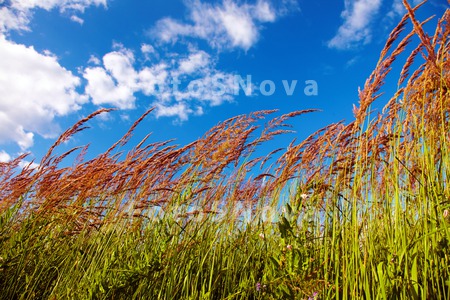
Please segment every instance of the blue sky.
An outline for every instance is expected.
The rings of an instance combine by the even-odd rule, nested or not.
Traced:
[[[333,122],[352,119],[352,106],[358,102],[358,87],[362,87],[376,64],[387,36],[405,12],[400,0],[308,1],[304,0],[234,0],[212,1],[188,0],[0,0],[0,161],[7,161],[24,152],[31,152],[29,159],[39,160],[60,133],[81,118],[101,107],[117,107],[117,111],[92,121],[90,130],[77,135],[65,146],[70,147],[91,143],[91,153],[96,154],[105,149],[120,137],[135,120],[151,106],[157,109],[135,132],[136,140],[153,131],[152,140],[159,141],[175,138],[180,145],[196,140],[217,123],[233,116],[263,109],[279,109],[281,113],[317,107],[321,112],[303,116],[291,122],[298,133],[278,139],[275,146],[285,146],[294,138],[302,139],[316,130]],[[434,15],[440,16],[449,6],[446,0],[430,0],[417,13],[419,20]],[[384,90],[388,98],[395,89],[400,60]],[[381,109],[384,103],[383,96],[377,103]],[[433,29],[434,19],[427,27]]]

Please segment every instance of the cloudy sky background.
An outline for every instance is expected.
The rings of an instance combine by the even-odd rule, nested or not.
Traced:
[[[74,137],[67,147],[92,143],[93,151],[102,151],[124,133],[134,120],[152,106],[156,110],[136,132],[137,139],[152,131],[154,140],[176,139],[182,144],[193,141],[218,122],[235,115],[263,109],[278,109],[282,112],[318,107],[322,112],[295,120],[294,125],[299,134],[286,139],[301,138],[332,122],[352,119],[352,105],[358,101],[357,92],[375,66],[387,35],[405,12],[401,0],[347,0],[343,1],[261,0],[238,1],[162,0],[149,1],[127,0],[0,0],[0,161],[7,161],[26,151],[37,163],[48,147],[62,131],[82,117],[102,107],[114,107],[118,110],[91,123],[92,129]],[[418,17],[422,19],[435,14],[439,17],[449,6],[446,0],[431,0],[418,11]],[[246,91],[235,92],[237,74],[244,79],[250,78],[254,86]],[[262,94],[258,87],[266,80],[274,81],[275,92],[269,96]],[[317,94],[307,95],[304,90],[310,80],[318,83]],[[385,88],[388,95],[396,88],[395,75]],[[203,89],[187,88],[192,81]],[[178,89],[172,89],[175,80],[180,83]],[[432,30],[435,20],[426,25]],[[213,88],[218,81],[221,89]],[[291,96],[286,93],[286,88],[291,89]]]

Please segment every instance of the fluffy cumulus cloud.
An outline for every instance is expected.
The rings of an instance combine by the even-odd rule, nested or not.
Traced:
[[[154,29],[150,30],[150,35],[155,37],[162,42],[174,42],[181,37],[192,37],[207,40],[210,45],[214,48],[220,49],[227,48],[239,48],[247,50],[255,44],[258,40],[260,35],[261,25],[268,22],[273,22],[279,17],[287,13],[289,9],[296,9],[297,7],[294,1],[281,1],[280,7],[274,7],[272,3],[265,0],[259,0],[253,4],[235,2],[230,0],[225,0],[220,4],[216,4],[204,3],[198,0],[189,2],[189,18],[188,22],[183,22],[170,18],[166,18],[159,20]]]
[[[166,46],[158,48],[159,43],[141,45],[141,49],[134,51],[116,43],[112,50],[101,57],[91,56],[85,67],[80,67],[81,75],[77,76],[62,66],[50,51],[37,52],[32,46],[21,45],[10,40],[9,32],[13,30],[22,31],[30,30],[29,25],[35,8],[49,10],[56,9],[68,15],[72,21],[83,24],[83,19],[78,16],[89,6],[107,6],[108,0],[0,0],[0,144],[15,143],[22,152],[32,147],[36,134],[45,138],[55,137],[60,131],[56,118],[68,115],[80,109],[82,105],[90,101],[95,105],[102,106],[109,105],[123,109],[135,109],[137,96],[142,96],[142,104],[146,106],[156,106],[156,115],[175,117],[180,121],[185,121],[192,115],[202,115],[205,107],[219,105],[226,101],[231,101],[235,98],[236,84],[234,74],[220,71],[216,67],[216,56],[188,45],[186,53],[171,52]],[[199,0],[192,0],[189,4],[188,22],[183,22],[168,18],[160,20],[154,28],[154,34],[160,42],[174,42],[183,37],[188,37],[207,40],[211,47],[218,49],[237,48],[247,50],[258,41],[262,24],[274,21],[296,7],[296,0],[280,0],[277,6],[267,0],[257,0],[251,3],[227,0],[219,4],[204,3]],[[12,157],[3,150],[0,154],[0,160],[7,161]]]
[[[137,67],[134,53],[121,45],[115,45],[114,50],[103,56],[101,65],[84,68],[83,76],[87,82],[86,89],[86,94],[91,98],[93,103],[99,105],[110,105],[124,109],[135,108],[136,94],[141,92],[149,102],[148,105],[155,105],[157,117],[166,116],[176,116],[179,120],[184,121],[191,115],[199,115],[203,113],[203,107],[219,105],[226,101],[234,100],[235,78],[233,74],[221,72],[215,68],[215,60],[206,52],[191,47],[187,54],[169,53],[165,55],[171,59],[157,61],[151,65],[145,64]],[[147,54],[149,50],[156,52],[151,45],[146,45],[140,49],[143,55]]]
[[[83,13],[88,6],[107,6],[107,0],[7,0],[0,0],[0,32],[5,33],[11,30],[29,30],[28,24],[30,23],[32,16],[33,9],[39,8],[46,10],[58,9],[62,12],[70,11]],[[70,20],[82,24],[83,20],[77,15],[72,15]]]
[[[1,100],[0,105],[0,144],[12,141],[18,144],[23,151],[33,145],[34,132],[46,137],[53,137],[58,131],[58,127],[53,121],[56,116],[64,116],[80,108],[81,104],[87,101],[86,97],[79,94],[76,89],[80,84],[80,79],[62,67],[54,56],[37,52],[33,47],[28,47],[8,41],[4,37],[0,37],[0,93]]]
[[[327,43],[330,48],[343,49],[348,49],[363,44],[368,44],[371,40],[371,27],[373,19],[379,12],[382,2],[381,0],[345,0],[345,9],[341,15],[344,21],[342,25],[340,26],[336,35]],[[393,6],[397,9],[399,7]]]
[[[88,97],[80,94],[76,90],[81,86],[81,79],[59,64],[57,58],[48,51],[40,53],[31,47],[15,43],[7,39],[8,33],[13,30],[24,31],[31,30],[28,26],[31,20],[35,8],[47,10],[58,9],[62,12],[72,12],[71,20],[82,24],[83,20],[75,14],[83,12],[89,6],[107,6],[107,0],[0,0],[0,119],[0,144],[15,142],[23,151],[33,146],[35,134],[38,134],[46,138],[53,137],[59,133],[59,126],[55,121],[55,117],[68,115],[79,109],[83,103],[88,102]],[[2,152],[2,158],[6,159],[6,152]]]
[[[6,152],[4,150],[0,150],[0,163],[5,163],[10,161],[11,160],[11,156]]]
[[[99,66],[86,68],[83,75],[87,81],[86,92],[92,98],[92,102],[97,105],[111,104],[119,108],[126,109],[133,108],[135,99],[134,92],[138,90],[137,81],[137,73],[134,69],[133,65],[134,61],[134,56],[131,51],[123,48],[120,48],[103,56],[103,65]]]

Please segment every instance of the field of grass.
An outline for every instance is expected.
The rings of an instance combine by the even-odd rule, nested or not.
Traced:
[[[415,9],[406,4],[408,12],[388,38],[377,66],[359,94],[359,106],[354,109],[355,120],[349,124],[331,124],[300,142],[295,141],[265,157],[255,157],[255,151],[260,145],[289,130],[288,120],[314,110],[294,112],[273,118],[273,111],[262,111],[237,117],[218,124],[197,141],[179,148],[170,142],[150,143],[145,139],[128,152],[122,153],[121,149],[129,140],[134,129],[151,110],[134,123],[126,135],[108,150],[92,159],[85,159],[88,147],[80,147],[63,154],[56,154],[60,145],[85,128],[86,123],[100,113],[109,113],[105,108],[80,121],[58,139],[36,169],[18,167],[21,157],[9,163],[0,163],[0,299],[379,299],[450,299],[450,23],[450,10],[440,17],[434,35],[428,36],[423,29],[423,23],[414,17]],[[406,56],[398,81],[398,90],[380,113],[371,112],[371,105],[379,96],[392,64]],[[62,167],[62,162],[75,155],[70,167]],[[415,43],[413,52],[405,53]],[[266,126],[258,127],[264,118]]]

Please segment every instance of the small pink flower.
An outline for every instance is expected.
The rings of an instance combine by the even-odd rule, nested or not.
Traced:
[[[260,233],[259,236],[260,238],[264,240],[265,238],[265,237],[264,233]]]
[[[256,285],[256,291],[258,291],[258,293],[261,289],[261,284],[258,282]]]
[[[292,245],[288,245],[285,247],[289,250],[292,250]]]
[[[449,210],[447,209],[445,209],[443,213],[443,217],[446,218],[449,216]]]
[[[309,197],[309,195],[304,193],[299,196],[304,200],[308,199]]]
[[[307,299],[309,300],[314,300],[318,299],[318,292],[314,292],[312,296]]]

